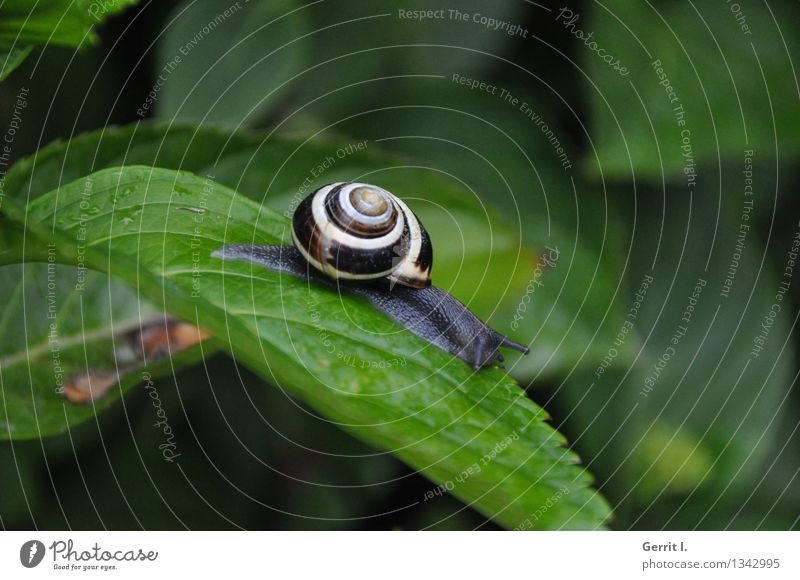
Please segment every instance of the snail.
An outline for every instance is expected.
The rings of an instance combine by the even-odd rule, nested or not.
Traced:
[[[287,273],[344,290],[367,299],[378,309],[413,333],[441,349],[462,359],[476,370],[505,360],[498,351],[501,345],[527,354],[529,350],[490,328],[463,304],[445,291],[431,284],[433,253],[429,236],[417,217],[402,200],[378,186],[354,182],[336,182],[317,189],[300,203],[293,214],[292,229],[293,246],[233,244],[227,245],[212,253],[212,257],[256,263],[270,270]]]

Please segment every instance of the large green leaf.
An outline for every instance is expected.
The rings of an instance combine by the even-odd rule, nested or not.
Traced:
[[[0,216],[0,295],[5,296],[4,309],[0,315],[0,397],[4,402],[6,414],[0,417],[0,439],[40,438],[60,433],[88,419],[116,402],[122,393],[142,381],[146,372],[150,378],[173,374],[183,366],[195,363],[201,355],[207,356],[217,349],[210,344],[183,349],[173,345],[165,361],[162,356],[151,356],[145,361],[137,351],[141,329],[164,327],[164,314],[133,293],[124,284],[96,271],[87,270],[84,264],[77,267],[56,264],[54,250],[26,235],[22,225]],[[95,386],[103,388],[106,379],[115,383],[106,394],[84,404],[71,404],[63,394],[68,384],[88,375],[92,375]],[[34,402],[34,391],[42,393]]]
[[[158,62],[162,68],[156,72],[158,89],[155,99],[147,102],[149,110],[153,104],[160,118],[226,125],[233,127],[253,125],[268,108],[274,108],[287,93],[284,84],[305,67],[303,58],[305,45],[303,39],[306,32],[305,12],[292,0],[275,0],[268,2],[232,3],[228,0],[187,0],[176,7],[169,19],[165,34],[158,46]]]
[[[0,416],[0,439],[38,438],[66,431],[70,427],[87,420],[117,401],[124,391],[143,381],[143,372],[155,377],[173,373],[177,368],[197,361],[201,353],[200,347],[172,353],[169,360],[159,360],[146,365],[134,355],[136,331],[164,317],[149,304],[141,300],[125,286],[101,273],[52,263],[32,263],[0,267],[0,293],[4,298],[4,307],[0,319],[0,393],[4,408]],[[99,386],[100,378],[111,377],[119,383],[93,403],[75,404],[65,398],[63,390],[72,380],[88,374],[95,377],[94,384]],[[215,351],[213,347],[206,345],[205,354]]]
[[[107,18],[138,2],[138,0],[52,0],[33,2],[29,0],[5,0],[0,6],[0,46],[9,46],[13,44],[36,45],[55,44],[77,48],[98,41],[95,27]]]
[[[51,351],[41,348],[47,341],[49,331],[47,282],[49,266],[30,262],[25,267],[26,276],[21,276],[19,267],[0,268],[0,287],[8,298],[7,323],[15,315],[17,319],[5,326],[0,374],[5,385],[31,385],[35,388],[49,387],[51,396],[40,399],[34,409],[29,394],[22,390],[12,391],[7,402],[15,408],[15,419],[0,430],[0,437],[27,438],[53,435],[90,418],[119,399],[119,395],[142,381],[142,370],[119,369],[120,385],[92,406],[69,404],[62,395],[55,391]],[[58,287],[55,317],[59,327],[58,343],[60,372],[65,381],[93,370],[115,373],[121,364],[116,358],[116,350],[136,326],[151,321],[158,310],[119,282],[93,271],[81,276],[81,291],[75,289],[78,269],[59,265],[53,276]],[[36,155],[15,164],[7,175],[4,188],[7,195],[28,198],[57,187],[64,180],[72,180],[91,171],[92,167],[122,163],[127,155],[142,163],[180,164],[194,131],[175,131],[162,150],[165,132],[159,129],[137,131],[132,127],[124,130],[113,129],[85,135],[68,142],[57,142],[38,151]],[[29,242],[23,246],[23,229],[0,217],[0,264],[13,264],[25,261],[46,262],[47,250]],[[153,377],[172,374],[182,367],[195,363],[200,355],[200,348],[194,348],[184,353],[172,352],[168,361],[148,365],[147,372]],[[218,149],[199,146],[193,168],[200,168],[218,155]],[[259,139],[241,137],[239,141],[253,147]],[[207,343],[202,349],[206,356],[217,349]],[[223,135],[213,132],[219,139],[214,145],[222,145]],[[79,308],[81,303],[92,303],[92,308]],[[85,346],[80,343],[84,333],[87,338]],[[194,144],[208,143],[200,138]],[[239,150],[232,144],[229,151]],[[102,140],[102,152],[97,152]]]
[[[216,179],[248,193],[255,199],[266,197],[270,204],[288,208],[298,187],[296,175],[305,175],[330,158],[336,158],[337,163],[315,181],[347,179],[401,163],[370,148],[359,150],[340,159],[337,153],[347,148],[349,143],[337,140],[316,140],[311,142],[273,137],[267,140],[261,134],[145,124],[115,128],[79,136],[67,142],[57,142],[38,151],[36,155],[15,164],[7,176],[5,188],[9,196],[32,198],[102,167],[134,163],[186,169],[216,175]],[[403,190],[407,182],[419,184],[415,191],[425,191],[425,205],[415,208],[429,227],[437,248],[436,282],[444,285],[481,314],[490,315],[503,296],[490,281],[510,276],[508,294],[524,285],[524,273],[517,265],[529,259],[530,251],[520,247],[513,230],[474,201],[465,201],[460,191],[436,181],[427,186],[430,177],[412,174],[409,170],[394,177],[383,172],[381,178]],[[124,319],[140,308],[148,309],[146,301],[130,293],[118,281],[91,276],[86,282],[90,292],[109,296],[109,311],[104,315],[109,324],[102,333],[108,338],[118,334],[109,321]],[[4,263],[47,259],[46,252],[29,243],[23,249],[21,229],[5,223],[0,233],[5,239],[0,248],[0,260]],[[17,419],[15,436],[47,435],[64,429],[64,423],[55,422],[35,424],[35,416],[30,412],[27,425]],[[101,333],[96,321],[83,321],[81,310],[73,308],[58,314],[63,325],[92,325],[95,334]],[[42,403],[38,414],[62,415],[63,398],[54,397]],[[25,289],[26,300],[32,304],[46,304],[45,288],[34,284]],[[38,337],[41,331],[33,324],[23,335],[16,335],[15,353],[24,351],[25,336]],[[0,269],[0,282],[14,288],[21,283],[11,269]],[[172,359],[173,370],[194,361],[191,355]],[[27,267],[45,277],[46,266],[32,264]],[[97,347],[109,357],[113,352],[112,347]],[[69,375],[79,371],[82,360],[77,360]],[[467,244],[462,233],[466,228],[472,231]],[[89,416],[79,411],[76,420]],[[131,386],[131,381],[124,381],[123,390]],[[264,194],[265,183],[273,186]],[[214,347],[205,346],[206,354]]]
[[[34,201],[27,210],[12,202],[4,210],[17,220],[26,219],[37,237],[55,243],[61,260],[74,262],[78,257],[77,228],[86,226],[85,263],[127,282],[136,292],[213,332],[231,355],[367,442],[388,450],[477,509],[509,527],[582,528],[601,526],[610,513],[603,499],[588,487],[589,475],[575,464],[578,457],[563,447],[564,439],[544,422],[547,416],[500,369],[488,369],[475,374],[461,361],[425,344],[357,299],[241,263],[224,263],[209,256],[223,244],[238,242],[275,243],[284,240],[289,220],[210,180],[181,172],[142,167],[101,170]],[[89,213],[82,222],[71,218],[90,190]]]
[[[683,171],[693,172],[701,164],[716,164],[721,156],[742,157],[744,149],[756,149],[757,159],[782,157],[800,150],[800,118],[797,114],[797,87],[791,58],[800,48],[792,25],[800,15],[797,2],[771,1],[768,7],[743,3],[704,1],[691,3],[665,2],[631,2],[615,0],[590,5],[584,18],[573,22],[574,14],[562,18],[559,23],[594,35],[592,40],[603,53],[618,58],[630,72],[623,77],[581,41],[576,48],[592,83],[588,87],[597,158],[589,160],[594,171],[613,178],[660,178],[662,171],[676,178],[685,178]],[[569,27],[562,34],[576,33]]]
[[[435,250],[434,282],[446,288],[481,315],[488,317],[504,302],[516,302],[528,279],[527,265],[535,260],[533,252],[521,244],[516,229],[457,184],[447,184],[436,175],[410,167],[403,159],[387,155],[371,142],[352,143],[336,138],[310,140],[222,129],[202,129],[143,123],[131,126],[94,132],[43,148],[35,156],[17,163],[9,172],[6,183],[7,195],[31,198],[104,167],[129,164],[143,164],[213,175],[215,180],[281,211],[289,210],[298,191],[310,192],[315,187],[332,181],[361,179],[378,181],[392,191],[413,201],[415,209],[431,235]]]

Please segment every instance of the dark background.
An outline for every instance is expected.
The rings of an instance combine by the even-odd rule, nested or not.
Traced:
[[[537,224],[533,188],[582,215],[562,223],[565,240],[580,235],[590,249],[581,267],[591,272],[600,263],[600,286],[619,290],[586,294],[586,336],[567,345],[564,365],[541,374],[519,368],[514,374],[580,454],[616,511],[615,529],[797,529],[800,523],[796,318],[799,280],[794,280],[783,312],[770,337],[771,349],[740,378],[740,370],[777,287],[800,216],[796,184],[800,115],[796,63],[798,5],[794,2],[741,2],[751,34],[746,34],[725,2],[569,3],[580,27],[629,67],[630,75],[621,78],[556,18],[560,8],[512,0],[496,3],[410,3],[402,9],[457,9],[520,25],[526,37],[448,19],[421,22],[397,17],[398,3],[324,1],[286,17],[214,68],[209,59],[224,52],[226,43],[271,18],[232,18],[228,29],[207,36],[168,79],[148,117],[304,134],[344,135],[352,139],[383,139],[380,147],[455,174],[501,212],[521,221],[526,242],[537,245],[524,229]],[[0,444],[0,524],[3,528],[250,529],[495,529],[495,525],[449,496],[418,502],[433,485],[397,460],[356,441],[219,353],[198,366],[158,382],[158,391],[182,441],[179,466],[162,461],[146,394],[133,388],[119,404],[62,437]],[[142,2],[100,27],[101,44],[78,52],[58,47],[39,48],[0,88],[0,110],[9,118],[19,87],[30,87],[32,97],[13,154],[26,156],[51,141],[106,126],[134,123],[165,62],[207,21],[232,2]],[[661,399],[644,402],[630,420],[627,411],[672,333],[696,278],[710,280],[689,339],[660,384]],[[645,352],[596,381],[592,373],[613,339],[643,275],[651,271],[659,283],[649,296],[630,346]],[[742,205],[744,150],[754,149],[755,208],[732,298],[717,299],[737,235]],[[448,81],[456,73],[505,88],[540,112],[574,163],[565,173],[541,129],[495,97]],[[690,118],[697,187],[688,187],[672,108],[649,63],[660,57]],[[252,57],[297,40],[239,79]],[[278,17],[301,4],[285,1],[261,9]],[[236,78],[236,97],[210,106]],[[453,142],[471,147],[488,161],[478,164]],[[193,84],[211,67],[219,73]],[[535,176],[519,148],[534,162]],[[269,418],[266,426],[253,407]]]

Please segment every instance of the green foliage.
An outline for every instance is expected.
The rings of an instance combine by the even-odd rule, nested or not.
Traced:
[[[705,485],[717,490],[740,487],[760,477],[757,467],[776,443],[775,436],[793,374],[794,354],[790,340],[791,313],[782,311],[770,316],[774,304],[783,302],[774,271],[763,262],[763,249],[749,227],[743,195],[728,195],[720,209],[719,222],[713,229],[704,220],[692,219],[690,210],[701,216],[712,215],[716,204],[707,199],[678,200],[678,193],[673,194],[675,201],[666,211],[663,241],[657,246],[655,222],[662,221],[662,208],[646,203],[640,216],[642,227],[631,271],[631,283],[650,272],[655,280],[641,310],[640,329],[647,329],[640,377],[630,388],[638,393],[643,448],[648,448],[651,428],[658,438],[659,421],[673,434],[679,431],[683,440],[695,440],[693,449],[714,461],[708,469],[699,470],[691,488]],[[674,471],[676,462],[644,452],[637,456],[634,471]],[[741,177],[733,173],[723,178],[732,191],[741,190]],[[756,342],[767,319],[769,335],[763,346]],[[660,487],[670,492],[672,472]],[[658,361],[668,357],[666,366]]]
[[[139,0],[53,0],[46,2],[31,2],[27,0],[6,0],[0,7],[0,42],[7,44],[16,43],[36,45],[53,44],[78,48],[86,44],[96,43],[99,39],[95,29],[97,25],[106,19],[137,3]]]
[[[159,87],[157,113],[160,118],[237,127],[254,125],[263,113],[280,102],[287,92],[284,85],[305,66],[303,36],[308,33],[304,10],[293,0],[283,0],[267,2],[233,3],[228,0],[187,0],[175,8],[169,19],[170,24],[158,46],[158,63],[163,67],[158,72]]]
[[[662,3],[635,3],[613,0],[590,12],[591,17],[578,21],[578,28],[595,32],[594,40],[611,55],[618,55],[631,73],[623,79],[592,51],[580,51],[592,84],[589,94],[597,154],[586,161],[594,174],[614,179],[678,177],[690,163],[716,165],[722,155],[740,159],[745,149],[756,148],[758,157],[782,158],[800,151],[800,117],[796,113],[796,81],[791,63],[799,48],[797,35],[783,35],[784,23],[797,21],[800,11],[796,3],[776,2],[767,7],[724,2]],[[743,8],[743,16],[734,12],[733,7]]]
[[[184,365],[196,363],[202,354],[199,346],[182,353],[175,352],[169,361],[160,360],[146,366],[132,365],[132,349],[137,345],[132,335],[148,320],[158,320],[159,312],[136,296],[125,286],[100,273],[59,265],[52,261],[46,264],[31,263],[0,266],[0,292],[5,298],[5,307],[0,318],[0,372],[4,407],[0,424],[0,439],[40,438],[64,432],[117,402],[123,392],[143,381],[143,373],[156,377],[173,373]],[[119,383],[92,404],[72,404],[66,400],[63,390],[70,381],[85,375],[88,370],[96,376],[112,376]],[[203,355],[213,352],[214,348],[207,344]]]
[[[794,329],[800,285],[791,279],[758,357],[751,354],[778,293],[798,227],[793,165],[798,152],[797,3],[780,0],[761,5],[709,1],[575,3],[570,25],[556,8],[533,3],[341,2],[234,2],[178,0],[144,5],[111,51],[48,51],[0,85],[7,108],[24,81],[28,103],[12,152],[39,151],[14,165],[2,183],[6,200],[20,211],[31,199],[37,216],[57,215],[58,229],[70,228],[70,211],[46,206],[54,191],[70,192],[98,170],[123,166],[125,177],[155,167],[209,176],[234,211],[231,231],[220,230],[215,211],[203,223],[218,244],[255,234],[272,241],[282,235],[283,215],[303,192],[330,181],[358,179],[379,183],[409,200],[435,239],[434,279],[500,331],[533,347],[530,356],[509,359],[508,370],[548,412],[613,504],[616,528],[784,529],[797,527],[800,402],[793,391],[797,351]],[[587,481],[542,422],[545,415],[496,369],[467,379],[460,362],[425,346],[352,297],[338,297],[245,264],[201,263],[208,296],[187,299],[186,259],[154,241],[186,228],[197,192],[171,195],[163,181],[145,182],[172,202],[132,208],[112,182],[122,212],[93,222],[124,236],[98,242],[92,257],[105,273],[91,272],[84,293],[70,292],[78,272],[74,265],[57,265],[57,320],[67,347],[60,350],[70,375],[93,365],[112,369],[126,330],[163,310],[206,319],[219,338],[202,346],[205,355],[221,346],[234,353],[191,368],[197,349],[146,369],[154,374],[182,441],[185,483],[161,459],[144,389],[132,388],[140,372],[130,375],[96,407],[69,405],[54,390],[47,339],[47,245],[6,216],[0,216],[0,289],[12,298],[0,321],[0,386],[7,395],[15,441],[0,449],[0,478],[20,485],[0,495],[0,517],[12,526],[30,514],[34,527],[84,527],[93,505],[85,498],[50,514],[37,472],[43,461],[81,468],[74,485],[96,484],[98,527],[355,527],[366,514],[404,508],[373,526],[472,528],[478,516],[444,497],[409,508],[402,502],[423,498],[411,471],[363,442],[390,450],[459,496],[504,525],[593,528],[608,514],[599,499],[580,512]],[[20,26],[32,3],[13,1],[0,6],[1,80],[39,43],[86,47],[97,40],[90,2],[38,2],[30,28]],[[341,352],[376,361],[388,349],[402,348],[407,365],[398,371],[353,368],[318,347],[327,339]],[[479,474],[462,476],[472,462],[515,429],[520,436]],[[576,490],[564,496],[542,473],[549,461],[565,469]],[[753,211],[743,218],[745,151],[752,151]],[[137,482],[151,473],[171,512],[166,516]],[[129,229],[144,222],[147,253],[131,252]],[[256,520],[250,498],[264,506],[299,515]],[[698,279],[706,280],[684,334],[679,328]],[[562,510],[539,520],[535,508],[555,499]],[[56,234],[68,260],[74,227]],[[196,487],[220,511],[196,510]],[[129,514],[105,492],[114,485],[124,492]],[[472,21],[475,14],[518,29],[516,33]],[[264,383],[278,383],[325,418]],[[599,50],[622,61],[624,76],[602,59]],[[203,183],[182,173],[174,178],[192,190]],[[96,465],[101,443],[112,470]],[[42,443],[19,439],[67,431]],[[439,10],[423,20],[400,11]],[[318,310],[326,337],[320,337],[311,317]],[[537,267],[557,247],[558,264]],[[103,2],[105,18],[123,7]],[[143,263],[143,280],[127,277]],[[162,123],[140,122],[154,112]],[[39,148],[56,135],[66,140]],[[636,298],[647,276],[646,297]],[[220,479],[209,479],[209,460]],[[500,504],[521,495],[506,511]]]
[[[402,159],[385,155],[369,143],[360,148],[342,138],[307,140],[260,133],[143,123],[138,125],[92,133],[42,148],[35,156],[17,163],[8,174],[5,187],[8,195],[31,199],[96,170],[119,165],[140,164],[184,170],[206,175],[280,211],[287,211],[301,186],[307,192],[333,180],[374,175],[389,189],[407,198],[428,228],[437,250],[434,283],[445,288],[481,315],[489,318],[501,303],[516,303],[529,278],[521,265],[535,261],[534,252],[520,243],[517,230],[474,196],[467,196],[457,184],[448,184],[412,167],[405,167]],[[505,280],[505,289],[499,293],[493,282],[498,279]],[[409,182],[416,184],[413,190],[408,189]]]
[[[401,4],[390,0],[374,0],[368,3],[350,2],[324,2],[308,7],[312,33],[306,40],[311,47],[310,54],[316,56],[315,65],[302,71],[293,86],[297,92],[295,101],[301,105],[283,122],[283,126],[303,125],[324,126],[328,123],[338,123],[350,116],[391,104],[394,87],[414,83],[416,78],[455,71],[465,74],[484,73],[497,64],[499,58],[513,42],[512,36],[449,17],[449,11],[459,11],[463,14],[487,13],[501,22],[523,20],[526,7],[521,3],[509,2],[493,3],[489,11],[484,0],[463,0],[457,4],[426,0],[410,0]],[[441,17],[421,20],[399,15],[436,10]]]
[[[6,0],[0,6],[0,58],[4,63],[0,70],[0,81],[10,74],[29,54],[33,46],[46,45],[56,45],[78,48],[97,43],[99,39],[95,29],[102,21],[132,5],[136,4],[139,0],[50,0],[31,3],[29,0]]]
[[[581,528],[601,526],[610,512],[601,497],[587,487],[588,475],[576,465],[577,457],[562,447],[564,439],[544,422],[547,415],[498,369],[473,374],[467,366],[394,325],[362,301],[246,264],[227,264],[209,256],[220,245],[237,242],[276,243],[285,241],[288,219],[214,182],[182,172],[136,166],[101,171],[66,185],[32,202],[26,210],[14,202],[5,208],[18,221],[26,217],[37,238],[55,243],[60,259],[75,264],[80,255],[78,235],[86,235],[86,265],[125,281],[135,292],[216,335],[226,351],[362,439],[393,453],[479,510],[511,528],[530,520],[535,528]],[[79,217],[88,192],[90,207]],[[369,370],[353,369],[365,361]]]
[[[634,249],[626,282],[628,307],[638,309],[634,319],[626,315],[613,319],[619,328],[629,321],[633,325],[625,340],[636,349],[636,365],[628,366],[614,358],[600,376],[591,371],[572,377],[559,393],[570,410],[574,426],[592,424],[590,434],[575,442],[582,455],[595,458],[590,469],[614,480],[611,489],[623,490],[615,500],[625,501],[625,508],[638,515],[646,507],[656,521],[666,521],[675,514],[657,500],[689,496],[700,502],[726,494],[745,494],[764,477],[760,467],[781,442],[779,432],[795,364],[790,331],[791,313],[781,312],[769,322],[769,337],[762,350],[753,356],[754,343],[777,298],[778,288],[773,271],[762,263],[763,251],[751,230],[747,232],[742,248],[737,252],[741,222],[743,198],[726,197],[716,227],[709,227],[704,217],[714,213],[712,201],[684,198],[672,190],[673,203],[666,210],[652,200],[643,200],[637,209]],[[739,175],[724,178],[734,190]],[[619,346],[613,342],[606,345],[607,351]],[[728,279],[734,281],[723,297]],[[735,256],[734,275],[728,277]]]
[[[337,124],[337,129],[378,140],[380,145],[414,160],[423,167],[466,185],[481,202],[499,209],[538,255],[513,266],[523,274],[525,286],[520,294],[499,307],[495,318],[497,326],[513,328],[516,337],[528,344],[535,341],[535,351],[515,364],[512,373],[523,381],[567,375],[575,366],[593,366],[602,355],[618,330],[608,324],[609,318],[622,313],[617,298],[620,293],[624,253],[624,229],[613,206],[609,204],[604,191],[577,178],[563,166],[548,132],[540,128],[532,117],[546,119],[558,145],[566,149],[567,166],[577,153],[567,131],[554,123],[554,112],[523,86],[497,84],[496,96],[452,82],[448,79],[405,80],[391,85],[391,107],[369,112]],[[620,361],[632,361],[631,353],[626,350],[620,353]],[[507,91],[509,98],[499,97],[501,89]],[[482,246],[476,242],[471,251]]]

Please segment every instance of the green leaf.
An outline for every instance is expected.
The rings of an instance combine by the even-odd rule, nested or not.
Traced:
[[[536,260],[533,251],[519,243],[519,231],[473,196],[466,195],[462,188],[407,165],[403,159],[387,155],[372,142],[348,142],[341,138],[308,140],[215,128],[175,127],[159,124],[141,123],[129,127],[108,129],[76,137],[68,142],[52,144],[14,165],[7,175],[6,186],[7,195],[32,198],[101,168],[129,164],[143,164],[213,175],[215,180],[281,211],[288,211],[298,191],[310,192],[316,187],[338,180],[366,179],[378,181],[391,191],[415,201],[415,209],[431,235],[435,249],[434,283],[447,289],[479,314],[488,318],[504,301],[516,303],[529,278],[524,266]]]
[[[31,3],[29,0],[6,0],[0,7],[0,46],[12,46],[18,43],[26,45],[44,45],[53,44],[77,48],[96,43],[98,39],[95,29],[102,21],[132,5],[136,4],[139,0],[50,0]]]
[[[115,403],[123,392],[142,382],[145,371],[152,377],[174,373],[176,369],[199,360],[202,351],[198,346],[183,352],[173,352],[169,359],[146,365],[136,360],[132,353],[137,344],[134,333],[146,323],[164,317],[154,308],[140,299],[124,285],[100,273],[55,264],[52,250],[49,264],[32,263],[0,266],[0,295],[4,296],[5,307],[0,316],[0,393],[4,408],[0,416],[0,439],[40,438],[63,432]],[[110,376],[121,381],[92,404],[72,404],[64,397],[63,390],[71,380],[90,373],[99,379]],[[205,345],[205,355],[215,350],[211,345]]]
[[[233,3],[228,0],[187,0],[175,8],[168,21],[169,25],[158,47],[158,62],[162,67],[157,73],[156,99],[146,101],[147,108],[142,110],[141,115],[154,104],[159,118],[234,127],[254,125],[267,110],[272,109],[288,94],[284,85],[305,67],[303,38],[306,32],[305,12],[292,0],[280,0],[268,2]]]
[[[7,328],[4,351],[9,353],[0,360],[0,372],[6,384],[31,384],[35,389],[46,388],[49,396],[41,399],[35,408],[30,405],[30,396],[23,394],[8,401],[16,410],[14,419],[7,428],[0,429],[0,437],[26,438],[53,435],[90,418],[98,411],[109,407],[126,391],[142,381],[141,369],[134,373],[122,371],[120,387],[112,389],[106,397],[96,402],[95,407],[69,404],[54,386],[52,373],[45,372],[48,354],[34,349],[46,343],[50,320],[43,318],[48,301],[47,288],[41,281],[47,279],[47,265],[31,263],[25,266],[27,277],[21,278],[17,267],[0,268],[0,287],[3,295],[14,296],[16,302],[10,300],[8,313],[21,312],[25,302],[29,313]],[[158,310],[119,282],[90,271],[83,281],[83,291],[76,292],[73,286],[79,271],[68,266],[59,266],[57,280],[59,297],[56,314],[61,330],[60,338],[71,348],[62,349],[60,360],[65,380],[95,370],[114,373],[118,365],[115,356],[115,349],[136,324],[150,321]],[[148,128],[137,132],[134,126],[124,129],[109,129],[81,136],[67,142],[57,142],[39,150],[35,156],[17,162],[7,174],[4,189],[7,196],[32,197],[89,172],[95,164],[101,166],[122,163],[126,155],[137,157],[140,163],[169,163],[178,166],[195,132],[187,129],[174,132],[162,150],[165,130]],[[47,250],[33,242],[20,225],[0,217],[0,264],[48,260]],[[169,361],[149,365],[147,371],[154,377],[172,374],[184,366],[194,364],[200,357],[200,347],[184,352],[172,352]],[[197,139],[197,169],[217,157],[218,149],[202,147],[203,139]],[[31,370],[24,357],[31,349],[38,355]],[[97,303],[97,308],[82,309],[75,305],[88,299]],[[241,137],[240,145],[254,146],[260,141],[252,137]],[[79,345],[82,331],[92,338],[85,348]],[[206,356],[217,350],[212,344],[204,344],[203,351]],[[214,132],[220,147],[228,136]],[[91,364],[87,362],[85,349],[95,355]],[[171,156],[158,156],[159,151],[168,151]],[[229,152],[239,151],[232,144]],[[108,136],[100,143],[100,136]]]
[[[308,176],[331,157],[337,162],[317,179],[317,184],[330,180],[345,179],[401,163],[368,147],[339,157],[339,152],[354,149],[349,143],[339,140],[322,140],[305,143],[299,140],[271,137],[266,143],[262,134],[143,123],[123,128],[112,128],[76,137],[68,142],[57,142],[39,150],[36,155],[15,164],[7,175],[5,189],[8,196],[31,199],[100,168],[128,163],[188,169],[200,173],[213,173],[217,179],[250,194],[254,199],[261,200],[265,183],[272,183],[269,202],[287,210],[299,186],[297,175]],[[530,251],[520,247],[516,236],[503,221],[484,211],[477,203],[465,202],[460,191],[424,176],[415,177],[409,169],[384,183],[403,192],[408,182],[417,184],[415,191],[426,191],[425,205],[420,207],[419,215],[428,226],[437,248],[436,280],[482,315],[489,315],[501,300],[497,287],[486,282],[520,271],[517,263],[530,255]],[[107,320],[122,320],[143,301],[117,282],[95,277],[86,282],[92,292],[111,297]],[[7,240],[0,247],[0,260],[4,263],[47,259],[47,252],[28,241],[23,250],[23,231],[21,227],[4,223],[0,233]],[[47,303],[43,287],[30,285],[25,292],[28,303]],[[65,324],[82,325],[80,310],[72,309],[59,315]],[[0,280],[12,287],[19,282],[11,270],[0,269]],[[525,283],[518,272],[509,283],[509,293]],[[473,233],[467,248],[461,232],[468,223]],[[32,433],[33,414],[27,426],[17,421],[18,432]],[[172,362],[177,367],[194,359],[188,356]],[[55,397],[50,401],[61,410],[62,398]],[[25,329],[29,337],[37,336],[37,328]],[[477,240],[483,241],[479,251],[471,251]],[[42,435],[52,432],[40,427]],[[113,329],[107,328],[106,335],[114,334]]]
[[[32,49],[31,45],[21,48],[13,48],[0,52],[0,61],[3,63],[0,66],[0,81],[2,81],[18,67],[30,53]]]
[[[800,18],[800,8],[795,2],[771,2],[769,7],[727,2],[637,3],[615,0],[591,4],[584,19],[562,18],[558,23],[594,36],[589,40],[630,69],[623,77],[581,41],[576,41],[578,54],[590,77],[589,93],[596,158],[587,160],[593,172],[606,178],[660,178],[663,170],[670,177],[680,178],[700,164],[716,164],[721,156],[740,157],[745,149],[755,148],[760,158],[784,157],[800,151],[800,118],[797,114],[797,89],[790,56],[799,52],[798,37],[789,24]]]
[[[0,265],[23,263],[27,255],[29,261],[45,261],[47,257],[46,248],[43,250],[40,244],[29,244],[27,248],[25,246],[25,238],[24,229],[22,225],[0,216]]]
[[[224,243],[280,243],[289,224],[286,218],[209,179],[184,173],[145,167],[131,167],[99,171],[34,201],[26,211],[13,201],[4,210],[17,220],[26,219],[38,237],[55,242],[61,260],[75,262],[78,256],[77,232],[86,225],[85,263],[124,281],[137,293],[213,332],[231,355],[365,441],[389,451],[466,502],[507,527],[588,528],[600,527],[610,514],[601,497],[589,488],[589,475],[576,465],[577,457],[563,446],[564,438],[545,423],[546,415],[500,369],[489,369],[475,375],[465,364],[402,330],[361,300],[243,263],[224,263],[209,256]],[[70,219],[82,200],[90,205],[85,221]]]

